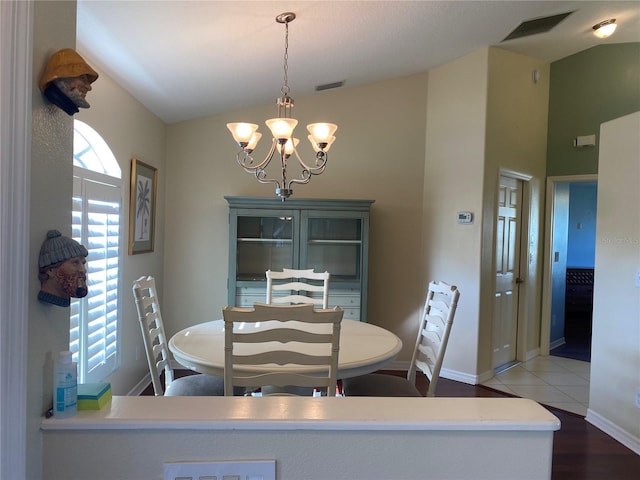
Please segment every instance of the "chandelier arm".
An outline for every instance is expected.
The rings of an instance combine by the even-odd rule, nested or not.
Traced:
[[[280,183],[277,179],[269,178],[266,177],[266,172],[263,168],[259,170],[254,171],[256,179],[261,183],[266,184],[272,183],[275,184],[278,189],[282,188]]]
[[[271,160],[276,149],[276,141],[277,140],[273,139],[272,145],[269,151],[264,159],[260,163],[256,165],[252,165],[254,160],[251,154],[253,152],[242,149],[239,151],[236,157],[237,162],[245,171],[249,173],[253,173],[258,170],[264,170],[269,164]]]
[[[303,168],[303,170],[309,171],[309,173],[313,175],[317,175],[321,174],[324,170],[326,166],[328,158],[328,153],[321,151],[316,153],[315,161],[316,165],[312,167],[308,165],[302,160],[297,151],[294,147],[294,152],[298,161]]]
[[[309,183],[313,175],[318,175],[323,173],[327,164],[328,156],[327,152],[318,152],[316,158],[316,162],[320,162],[314,167],[310,167],[302,160],[297,151],[294,147],[294,152],[299,163],[302,167],[302,170],[300,178],[294,178],[289,180],[287,189],[291,189],[292,184],[305,184]]]
[[[254,160],[250,152],[243,149],[239,151],[236,157],[237,162],[247,173],[253,173],[258,181],[265,184],[270,183],[274,183],[278,188],[282,187],[280,181],[274,178],[267,178],[266,169],[270,163],[276,150],[277,141],[273,139],[271,148],[264,159],[258,164],[252,165]]]

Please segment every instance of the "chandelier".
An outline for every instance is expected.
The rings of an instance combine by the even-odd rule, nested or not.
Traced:
[[[315,161],[310,165],[304,162],[296,150],[300,139],[294,137],[293,133],[298,121],[291,117],[291,111],[294,105],[294,100],[289,96],[288,73],[288,31],[289,23],[295,19],[296,15],[292,12],[280,13],[276,18],[276,22],[285,25],[284,71],[284,78],[280,96],[277,100],[277,117],[266,120],[265,123],[270,130],[273,138],[271,147],[263,161],[255,162],[252,154],[262,134],[257,131],[259,125],[248,123],[228,123],[227,127],[240,148],[236,156],[237,163],[248,173],[253,173],[260,183],[272,183],[276,185],[275,193],[283,202],[293,194],[292,184],[308,184],[313,175],[318,175],[324,172],[328,157],[327,153],[335,139],[334,133],[337,129],[337,125],[328,123],[315,123],[307,125],[308,138],[315,152]],[[280,157],[281,167],[281,178],[269,178],[265,171],[276,154]],[[297,160],[301,170],[300,177],[288,179],[287,174],[287,166],[293,154]]]

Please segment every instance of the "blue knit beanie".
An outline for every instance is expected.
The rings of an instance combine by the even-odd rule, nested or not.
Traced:
[[[40,250],[39,259],[39,268],[41,269],[50,265],[56,264],[79,256],[86,257],[88,253],[87,249],[82,245],[70,238],[62,235],[58,230],[50,230],[47,234],[47,238],[43,243]]]

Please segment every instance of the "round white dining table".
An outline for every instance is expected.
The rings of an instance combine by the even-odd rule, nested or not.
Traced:
[[[394,360],[402,348],[402,341],[395,334],[380,327],[359,321],[344,319],[341,324],[340,346],[337,378],[342,379],[370,373],[380,369]],[[177,362],[190,370],[223,377],[224,373],[224,320],[216,320],[195,325],[184,329],[175,334],[169,341],[169,348]],[[235,366],[243,372],[253,373],[263,370],[265,367],[254,367],[250,365]],[[297,371],[294,365],[274,365],[271,369],[287,369]],[[261,322],[256,328],[268,328],[269,322]],[[280,344],[278,349],[296,348],[287,344]],[[305,367],[305,373],[314,373],[308,369],[313,367]],[[243,328],[254,328],[247,323]],[[257,345],[252,348],[260,349],[265,347]]]

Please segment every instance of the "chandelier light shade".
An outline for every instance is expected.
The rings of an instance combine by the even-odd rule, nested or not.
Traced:
[[[277,100],[277,117],[266,120],[265,123],[272,135],[272,145],[265,158],[261,162],[256,162],[252,155],[262,135],[258,130],[258,125],[250,123],[228,123],[227,126],[240,149],[236,156],[237,163],[246,171],[253,174],[260,183],[272,183],[276,185],[275,193],[283,202],[293,194],[292,184],[308,184],[313,175],[318,175],[324,172],[328,158],[328,151],[335,140],[337,125],[329,123],[315,123],[307,125],[308,137],[316,157],[310,165],[300,158],[297,148],[300,140],[292,135],[299,121],[291,117],[291,111],[294,105],[294,100],[289,96],[288,75],[288,31],[289,23],[295,19],[296,15],[291,12],[281,13],[276,18],[276,22],[285,25],[284,78],[281,95]],[[270,178],[265,170],[277,155],[280,159],[280,178]],[[294,154],[297,164],[293,163],[294,168],[300,168],[300,176],[288,179],[287,167],[292,165],[288,162]]]
[[[613,19],[609,19],[601,22],[593,26],[594,34],[596,37],[603,39],[607,38],[613,34],[617,26],[616,22],[616,18]]]

